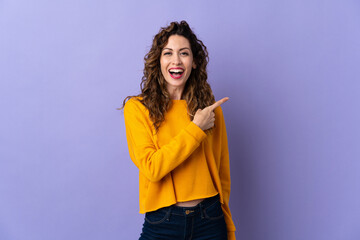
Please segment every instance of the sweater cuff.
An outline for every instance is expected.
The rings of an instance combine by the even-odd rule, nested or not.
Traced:
[[[207,134],[198,126],[193,122],[191,121],[187,127],[185,129],[188,133],[196,139],[199,143],[204,139],[206,138]]]
[[[229,231],[227,232],[228,238],[228,240],[236,240],[235,233],[235,231]]]

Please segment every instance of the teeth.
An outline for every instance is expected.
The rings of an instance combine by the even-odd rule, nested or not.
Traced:
[[[184,71],[180,69],[171,69],[170,72],[173,73],[181,73]]]

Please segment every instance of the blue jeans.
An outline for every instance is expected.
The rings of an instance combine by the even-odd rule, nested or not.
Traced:
[[[219,195],[208,198],[204,200],[194,207],[181,207],[174,205],[158,209],[158,210],[146,213],[141,235],[139,240],[217,240],[227,240],[227,230],[224,216],[219,199]]]

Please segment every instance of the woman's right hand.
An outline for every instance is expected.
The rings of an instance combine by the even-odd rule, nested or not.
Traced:
[[[219,106],[225,102],[229,100],[229,99],[230,98],[226,97],[222,99],[209,106],[204,108],[205,109],[198,109],[195,114],[193,120],[194,123],[198,126],[204,131],[213,127],[214,126],[215,118],[215,113],[213,112],[215,108]]]

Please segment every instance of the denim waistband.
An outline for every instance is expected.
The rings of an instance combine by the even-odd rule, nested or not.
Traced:
[[[197,206],[189,207],[182,207],[174,205],[167,207],[162,208],[165,210],[169,210],[169,215],[171,212],[171,214],[183,216],[192,216],[196,215],[200,213],[203,218],[203,214],[204,210],[205,209],[220,200],[219,195],[218,193],[217,195],[205,199],[201,202],[196,205]]]

